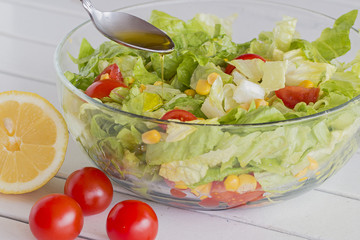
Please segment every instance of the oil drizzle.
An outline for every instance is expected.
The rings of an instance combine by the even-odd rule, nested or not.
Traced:
[[[161,83],[162,89],[162,98],[164,95],[164,61],[165,55],[163,54],[159,54],[160,56],[161,72],[161,81],[162,85]]]
[[[160,34],[153,33],[135,32],[122,32],[120,33],[115,33],[114,36],[121,41],[134,45],[139,46],[145,48],[157,50],[168,50],[171,45],[171,41],[165,36]]]

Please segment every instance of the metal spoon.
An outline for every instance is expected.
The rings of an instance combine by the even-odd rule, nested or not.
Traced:
[[[175,46],[171,38],[163,31],[144,20],[135,16],[121,12],[101,12],[95,8],[89,0],[79,0],[82,2],[83,6],[89,14],[92,21],[97,29],[106,37],[120,44],[133,48],[153,52],[164,54],[172,52]]]

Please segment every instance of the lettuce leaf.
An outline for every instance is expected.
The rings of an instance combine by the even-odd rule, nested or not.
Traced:
[[[312,45],[316,47],[320,54],[328,61],[343,55],[351,49],[351,43],[349,37],[349,33],[351,28],[354,24],[359,10],[353,10],[337,18],[332,28],[327,28],[323,30],[320,37],[311,43]]]

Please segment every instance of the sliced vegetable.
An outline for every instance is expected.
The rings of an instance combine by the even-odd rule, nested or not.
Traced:
[[[300,86],[285,86],[287,87],[275,91],[276,96],[282,100],[285,106],[292,109],[296,106],[295,105],[301,102],[305,102],[307,104],[316,102],[318,98],[320,90],[320,88],[307,88]]]
[[[187,111],[179,109],[174,109],[164,114],[161,118],[163,120],[175,119],[179,120],[183,122],[195,120],[198,119],[193,114]]]
[[[100,99],[109,96],[112,90],[118,87],[125,87],[127,86],[123,83],[119,81],[110,79],[106,79],[102,80],[96,81],[93,83],[86,89],[85,94],[93,98],[98,98]]]
[[[260,59],[265,62],[267,61],[262,57],[260,55],[254,54],[250,54],[250,53],[248,54],[244,54],[237,57],[235,59],[249,60],[256,59]],[[231,74],[235,68],[236,67],[230,64],[228,64],[224,72],[227,74]]]

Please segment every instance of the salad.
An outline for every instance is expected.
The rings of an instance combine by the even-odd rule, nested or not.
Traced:
[[[66,72],[65,76],[77,88],[108,107],[104,110],[90,103],[81,102],[78,112],[74,113],[64,106],[65,117],[79,119],[83,125],[75,131],[75,136],[94,160],[101,166],[122,179],[132,181],[144,179],[155,182],[165,182],[174,197],[192,196],[198,199],[201,206],[213,206],[224,204],[231,207],[286,193],[302,186],[312,178],[321,183],[338,166],[333,162],[342,156],[333,154],[346,144],[352,144],[353,136],[359,125],[359,108],[351,105],[344,111],[312,120],[308,118],[299,123],[285,124],[287,120],[315,114],[328,110],[348,102],[360,93],[360,51],[352,62],[345,63],[335,60],[351,49],[349,34],[357,16],[357,9],[338,17],[332,28],[325,28],[313,42],[302,39],[296,28],[297,19],[287,16],[277,22],[272,30],[261,32],[258,37],[243,43],[236,43],[231,38],[234,16],[224,19],[208,14],[198,14],[187,22],[163,12],[154,10],[151,15],[149,22],[166,32],[173,40],[176,46],[173,52],[164,56],[128,48],[110,41],[105,42],[96,49],[84,38],[77,58],[70,56],[78,66],[79,73]],[[110,109],[117,109],[130,114],[121,114]],[[132,114],[144,116],[147,118],[136,117]],[[270,122],[274,125],[261,125]]]

